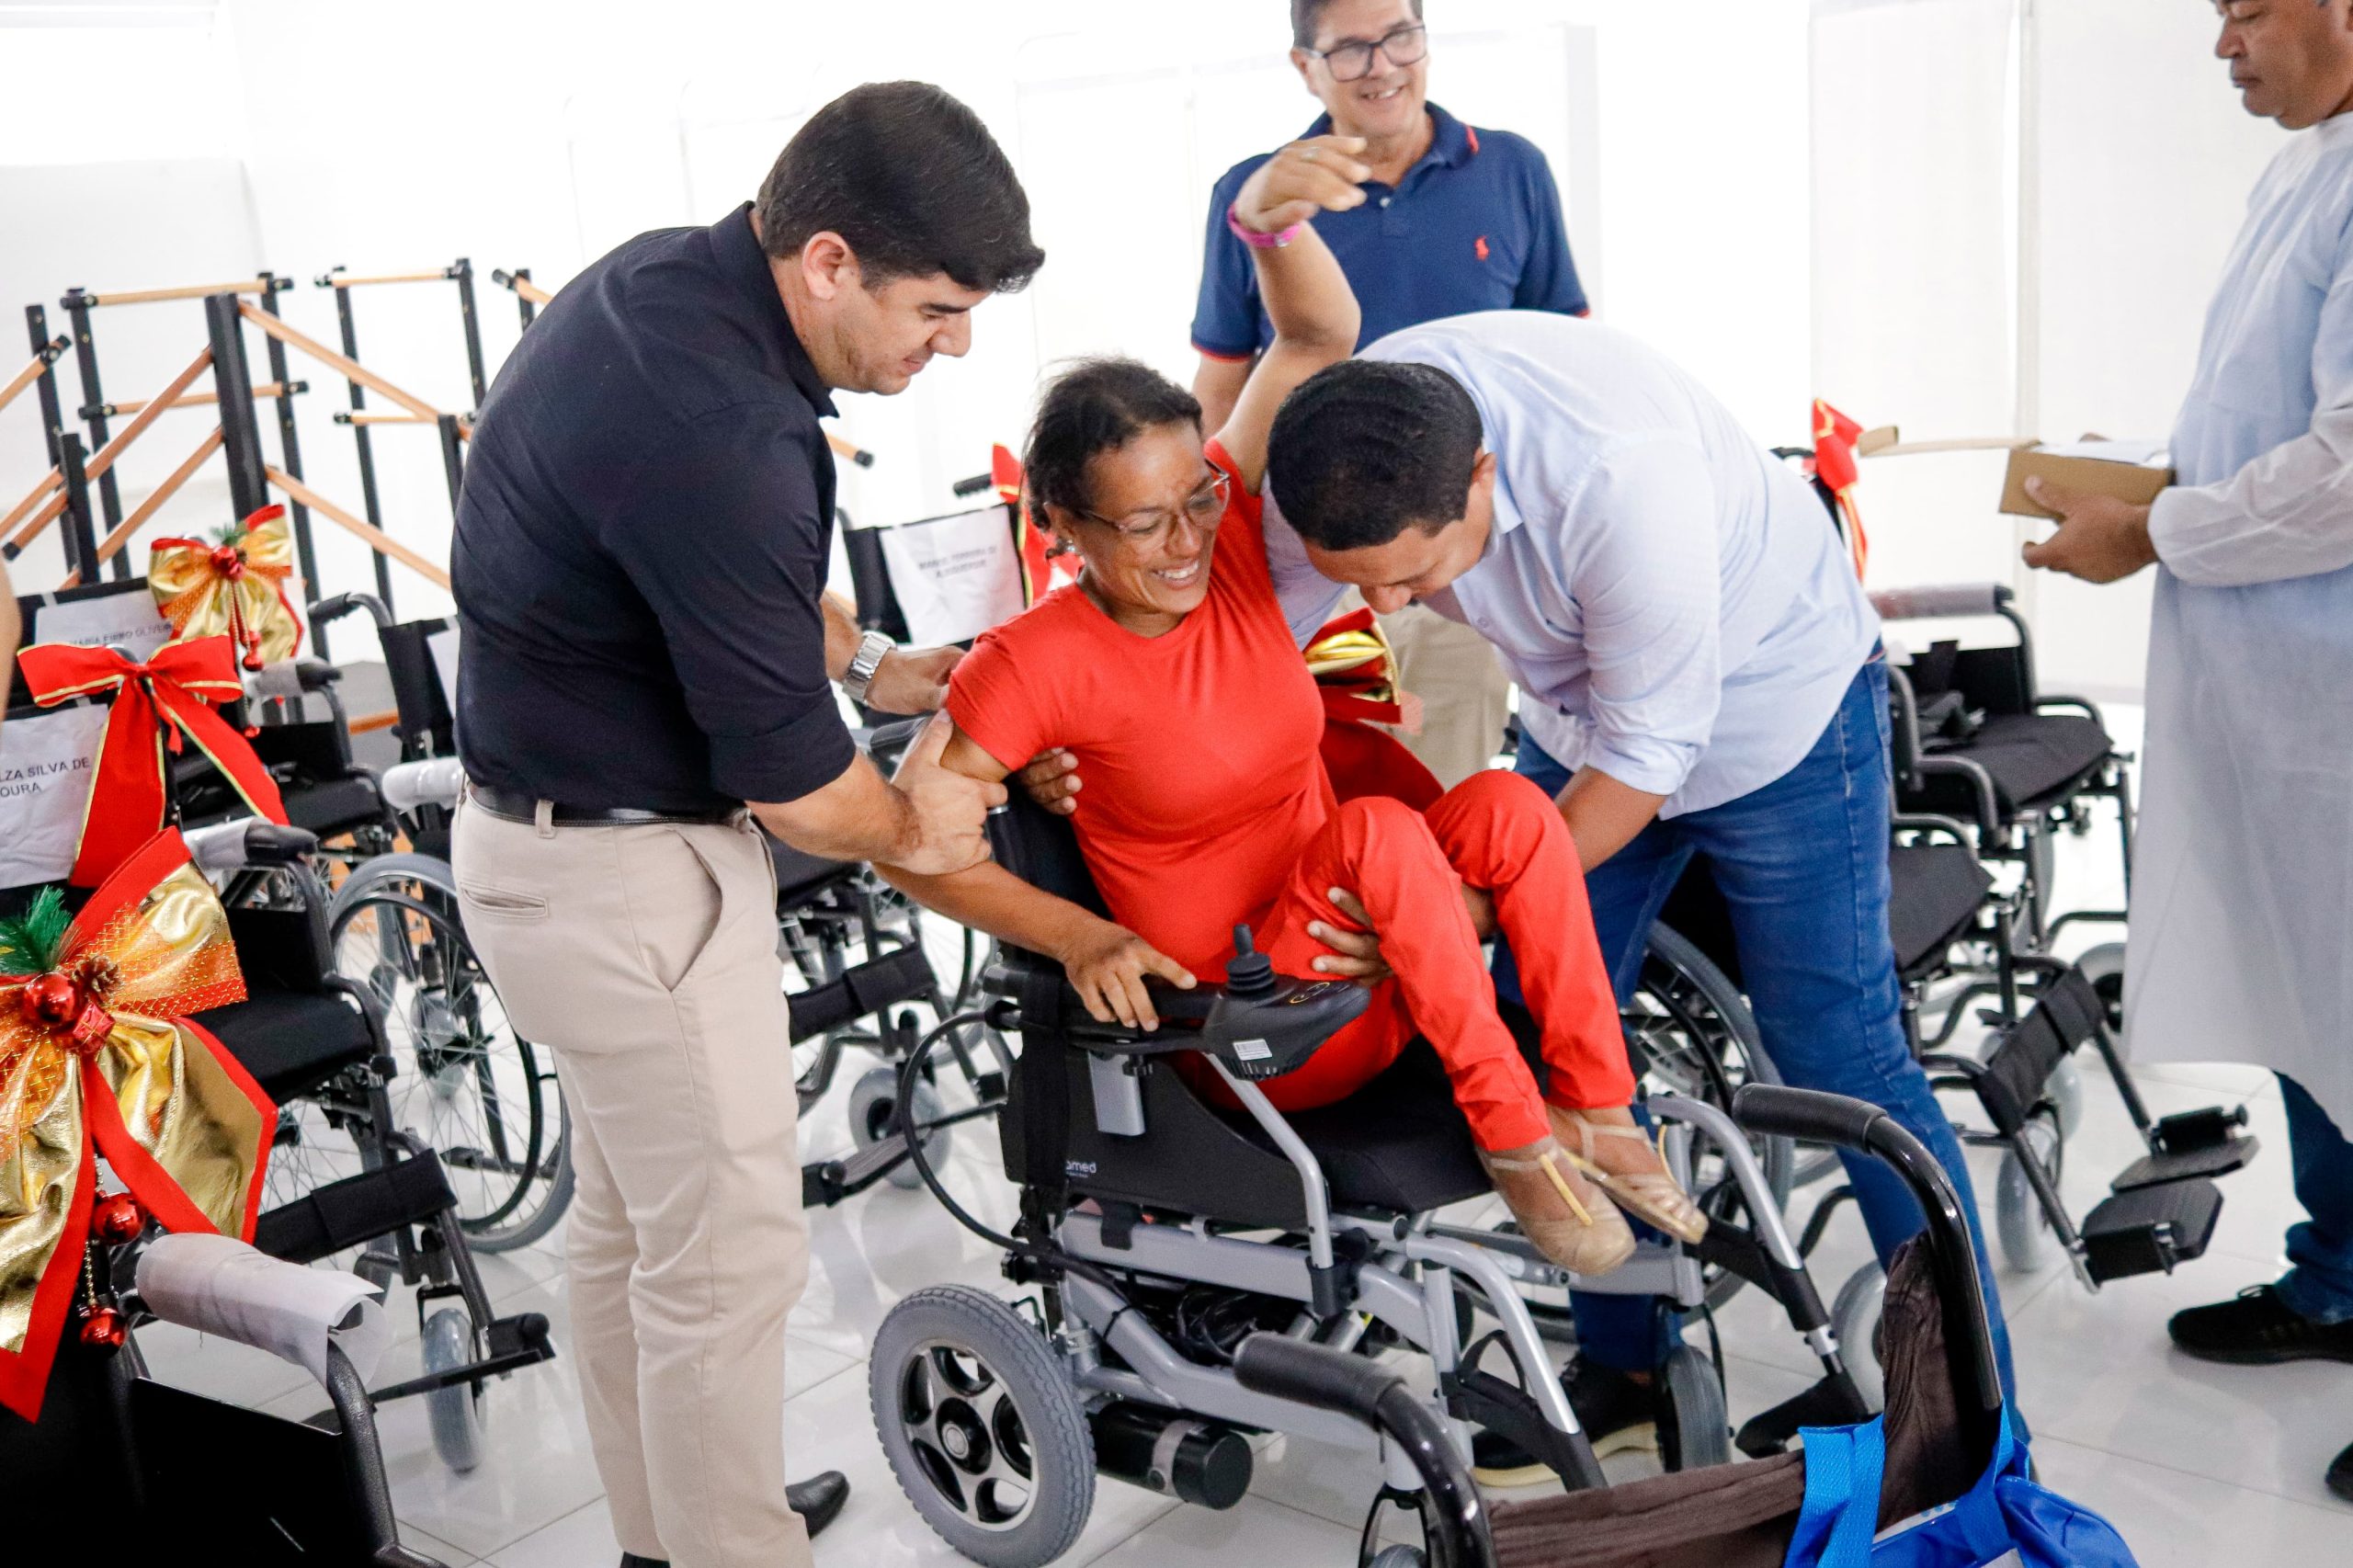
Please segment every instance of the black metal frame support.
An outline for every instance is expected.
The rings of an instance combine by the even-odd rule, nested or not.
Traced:
[[[351,425],[355,438],[365,518],[373,527],[381,531],[383,523],[373,460],[370,430],[366,425],[354,421]],[[318,287],[332,289],[335,296],[342,353],[355,361],[358,356],[350,289],[334,287],[333,273],[344,270],[339,265],[315,280]],[[390,608],[393,601],[389,560],[381,551],[374,551],[374,571],[378,597]],[[356,412],[366,408],[364,389],[356,381],[347,381],[349,408]]]
[[[71,332],[82,391],[82,403],[91,451],[102,449],[110,437],[91,321],[87,291],[78,287],[68,290],[59,303],[71,318]],[[110,533],[122,518],[116,476],[111,466],[98,479],[98,496],[108,529]],[[129,576],[129,552],[124,551],[117,555],[118,577]]]
[[[67,569],[77,574],[83,585],[96,583],[97,540],[92,515],[84,447],[78,434],[69,431],[59,434],[59,465],[67,504],[63,517],[63,539]]]
[[[444,413],[437,420],[447,479],[454,517],[461,486],[464,458],[463,452],[464,443],[460,431],[460,420],[456,415]]]
[[[464,340],[468,359],[473,409],[478,411],[486,397],[486,375],[476,307],[472,268],[469,258],[460,256],[449,268],[449,275],[457,286]]]
[[[303,480],[291,381],[286,347],[277,337],[265,335],[265,349],[271,380],[282,389],[276,402],[283,471],[293,479]],[[289,511],[307,604],[324,596],[320,583],[308,508],[300,501],[289,496]],[[276,297],[279,290],[292,286],[293,280],[265,270],[259,275],[265,286],[259,303],[273,317],[280,315]],[[313,653],[323,659],[329,657],[324,628],[313,619],[309,628]]]
[[[268,493],[252,380],[246,356],[239,294],[224,293],[207,296],[203,301],[233,508],[239,520],[268,505]]]
[[[43,427],[45,447],[50,467],[59,466],[59,439],[63,432],[63,415],[54,371],[54,360],[51,359],[39,379],[36,388]],[[51,341],[44,307],[37,303],[26,305],[25,312],[32,349],[36,355],[43,355]]]

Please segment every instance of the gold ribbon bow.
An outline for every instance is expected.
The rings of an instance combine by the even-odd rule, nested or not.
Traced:
[[[0,924],[0,1405],[36,1420],[55,1348],[79,1281],[96,1192],[97,1154],[155,1220],[173,1231],[219,1232],[251,1241],[276,1109],[256,1083],[210,1033],[184,1015],[244,1000],[245,993],[222,905],[193,865],[176,831],[165,830],[121,864],[69,924],[55,892],[45,892],[26,914]]]
[[[293,569],[294,551],[284,506],[274,505],[259,509],[214,542],[181,538],[157,540],[152,547],[148,583],[162,612],[173,627],[176,641],[225,633],[235,639],[248,670],[292,657],[301,644],[303,627],[284,590]]]
[[[1320,687],[1328,719],[1394,724],[1403,716],[1399,704],[1399,669],[1395,655],[1370,608],[1360,608],[1326,623],[1302,651],[1310,671]]]

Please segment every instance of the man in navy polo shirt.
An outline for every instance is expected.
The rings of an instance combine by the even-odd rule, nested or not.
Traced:
[[[1290,0],[1293,66],[1326,111],[1303,135],[1335,133],[1363,138],[1371,175],[1362,206],[1316,215],[1316,229],[1341,265],[1362,309],[1361,345],[1433,319],[1511,307],[1583,315],[1588,308],[1570,252],[1558,191],[1541,152],[1510,131],[1475,130],[1426,99],[1429,55],[1420,0]],[[1508,683],[1492,649],[1477,633],[1414,606],[1381,621],[1400,657],[1402,684],[1423,699],[1423,732],[1406,742],[1449,787],[1494,759],[1507,715]],[[1230,412],[1256,356],[1272,338],[1247,249],[1228,230],[1224,217],[1236,193],[1269,153],[1240,162],[1216,184],[1210,205],[1206,253],[1192,339],[1201,357],[1193,389],[1203,407],[1203,428],[1217,429]]]

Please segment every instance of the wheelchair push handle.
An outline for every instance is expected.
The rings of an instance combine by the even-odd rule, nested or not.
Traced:
[[[1957,1382],[1975,1395],[1981,1415],[2000,1411],[2004,1400],[1971,1228],[1949,1176],[1920,1140],[1879,1107],[1847,1096],[1784,1086],[1751,1083],[1736,1090],[1732,1106],[1733,1118],[1747,1131],[1821,1143],[1868,1154],[1893,1168],[1913,1192],[1926,1217],[1930,1268],[1944,1312],[1949,1355],[1954,1358]]]
[[[1233,1368],[1236,1381],[1249,1392],[1353,1416],[1375,1427],[1409,1459],[1427,1492],[1426,1521],[1430,1568],[1495,1568],[1496,1561],[1484,1504],[1446,1428],[1395,1372],[1366,1359],[1274,1333],[1259,1332],[1244,1340],[1236,1350]]]
[[[390,611],[379,597],[363,592],[348,592],[313,601],[307,609],[314,627],[328,625],[358,608],[367,608],[380,631],[395,625]]]

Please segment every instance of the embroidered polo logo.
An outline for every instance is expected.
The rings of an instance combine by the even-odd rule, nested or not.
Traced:
[[[1483,262],[1489,258],[1490,247],[1486,237],[1483,234],[1477,237],[1474,243],[1474,254],[1479,261]]]

